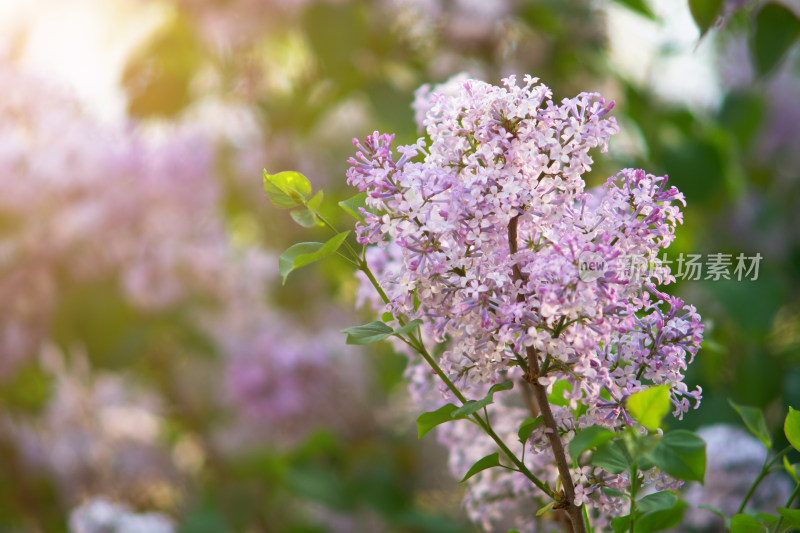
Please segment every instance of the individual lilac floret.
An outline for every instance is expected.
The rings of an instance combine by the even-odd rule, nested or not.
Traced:
[[[610,137],[619,130],[610,112],[614,105],[593,92],[555,102],[549,88],[528,75],[520,87],[512,75],[500,87],[462,77],[440,87],[420,91],[414,109],[429,138],[392,150],[393,136],[376,132],[355,145],[358,151],[347,174],[349,183],[367,194],[364,221],[356,227],[359,243],[376,245],[366,256],[390,301],[382,310],[407,319],[422,319],[425,337],[444,346],[438,364],[469,398],[479,399],[490,384],[509,379],[532,348],[544,370],[537,380],[551,392],[557,382],[562,395],[552,410],[566,443],[578,429],[597,424],[616,429],[633,423],[625,408],[626,397],[653,384],[668,384],[675,416],[680,417],[702,397],[700,389],[689,391],[683,375],[699,349],[703,328],[695,308],[657,288],[675,279],[657,257],[669,246],[682,219],[683,195],[663,177],[625,168],[596,189],[585,189],[584,175],[592,169],[591,149],[606,150]],[[608,517],[622,500],[606,497],[601,487],[622,488],[629,480],[599,472],[576,471],[576,504],[587,503]],[[531,469],[545,480],[557,476],[542,426],[529,439]],[[517,392],[497,394],[494,409],[522,421],[503,405],[525,405]],[[464,423],[461,430],[440,429],[456,450],[453,431],[467,433],[459,442],[478,442],[477,430]],[[655,471],[643,474],[645,482],[673,486],[677,483]],[[423,391],[430,374],[416,374],[411,386]],[[463,455],[456,471],[480,458]],[[488,477],[503,478],[503,473],[475,477],[474,488]],[[437,403],[423,393],[416,394],[424,402]]]

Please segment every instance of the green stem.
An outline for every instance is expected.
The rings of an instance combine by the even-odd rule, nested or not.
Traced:
[[[635,510],[636,498],[638,490],[638,471],[637,464],[635,461],[630,470],[631,480],[630,510],[629,517],[630,515],[630,527],[629,529],[630,533],[634,533],[636,515],[635,517]]]
[[[320,214],[321,213],[316,212],[315,214],[318,219],[329,229],[336,235],[340,233],[327,219]],[[352,254],[356,261],[360,264],[361,262],[359,255],[346,239],[343,244],[348,251]]]
[[[554,493],[547,484],[538,479],[526,466],[508,447],[504,442],[493,430],[489,424],[476,414],[472,414],[472,418],[497,445],[520,472],[533,482],[535,486],[541,490],[550,497],[554,498]],[[402,339],[420,354],[447,387],[462,404],[467,404],[467,399],[443,371],[428,351],[421,339],[421,334],[418,340],[414,335],[409,335],[409,340]],[[366,263],[361,268],[384,302],[388,304],[390,300],[381,287]],[[401,328],[406,322],[401,318],[397,318]]]
[[[508,447],[500,437],[496,434],[487,421],[483,420],[479,415],[473,413],[472,418],[497,445],[520,472],[533,482],[535,486],[541,490],[550,497],[555,499],[555,494],[547,484],[537,478],[526,466]],[[465,405],[468,401],[439,366],[427,350],[418,331],[419,338],[409,333],[409,340],[399,337],[419,353],[460,402]],[[386,304],[390,303],[388,296],[382,288],[366,262],[352,247],[345,239],[344,245],[358,263],[357,267],[363,272]],[[319,220],[335,234],[339,234],[336,228],[320,214],[315,213]],[[401,327],[406,325],[406,321],[399,316],[397,320]]]
[[[780,452],[770,461],[768,452],[764,460],[761,471],[749,489],[744,499],[738,508],[737,513],[742,513],[755,491],[762,481],[770,472],[770,468],[776,461],[782,457],[792,449],[792,446],[788,446]]]
[[[798,484],[790,496],[785,506],[786,508],[790,508],[798,494],[800,494],[800,484]],[[775,525],[774,533],[780,533],[780,527],[783,520],[783,516],[781,515]]]

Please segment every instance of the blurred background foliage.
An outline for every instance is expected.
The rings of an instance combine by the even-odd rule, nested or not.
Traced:
[[[764,408],[776,440],[788,404],[800,408],[800,57],[800,6],[795,2],[729,1],[441,0],[293,0],[183,0],[120,2],[126,13],[145,10],[153,21],[123,57],[116,81],[125,109],[116,119],[150,135],[175,125],[193,124],[213,140],[207,149],[224,229],[233,248],[262,250],[272,259],[292,243],[317,239],[269,206],[261,192],[261,171],[300,170],[326,194],[327,213],[343,227],[349,223],[332,207],[352,194],[344,180],[352,139],[377,130],[396,133],[399,144],[418,137],[411,107],[415,88],[464,72],[495,83],[510,73],[531,73],[552,87],[557,98],[595,90],[616,101],[615,113],[624,132],[598,160],[591,179],[597,184],[621,167],[634,166],[668,176],[686,195],[685,223],[668,255],[721,253],[762,255],[758,280],[680,281],[670,289],[697,306],[708,327],[703,348],[690,369],[688,383],[702,385],[705,399],[680,425],[691,428],[738,419],[726,400]],[[331,395],[356,399],[335,404],[344,424],[296,412],[289,431],[270,418],[252,421],[225,400],[226,347],[195,319],[196,312],[221,306],[210,291],[196,290],[177,304],[144,311],[123,296],[114,273],[77,282],[61,277],[59,297],[28,355],[4,372],[0,395],[4,431],[0,435],[0,531],[66,531],[69,509],[98,494],[126,501],[134,509],[162,511],[174,518],[181,533],[237,531],[387,531],[418,532],[475,531],[459,512],[459,488],[446,474],[445,454],[429,441],[417,442],[402,385],[403,360],[383,345],[370,353],[345,353],[368,377],[339,380]],[[79,391],[91,391],[102,380],[124,379],[132,405],[154,401],[160,423],[155,454],[111,447],[111,453],[134,461],[136,484],[105,469],[107,464],[91,455],[80,474],[69,469],[65,480],[52,469],[31,466],[31,430],[45,440],[66,422],[51,415],[68,375]],[[295,273],[284,288],[273,280],[252,289],[281,319],[306,336],[356,323],[355,285],[347,265],[330,261]],[[276,424],[266,436],[232,447],[224,443],[233,418],[245,425]],[[22,25],[3,46],[5,62],[21,69],[33,36]],[[13,218],[0,212],[1,233],[12,240],[18,231]],[[94,438],[92,425],[71,447],[84,450]],[[43,449],[71,465],[76,452]],[[0,275],[9,276],[14,262],[6,259]],[[93,402],[77,410],[92,419]],[[84,1],[79,9],[95,9],[100,3]],[[36,9],[46,12],[53,3],[39,2]],[[110,31],[91,25],[80,31]]]

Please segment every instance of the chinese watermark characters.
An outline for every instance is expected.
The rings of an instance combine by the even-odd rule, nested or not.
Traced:
[[[582,252],[578,258],[579,277],[583,282],[593,281],[602,277],[609,278],[615,277],[626,280],[637,280],[651,276],[661,277],[669,272],[678,280],[696,281],[703,280],[717,281],[722,280],[757,281],[762,257],[759,252],[753,255],[724,253],[690,254],[680,253],[676,259],[670,260],[665,252],[660,259],[649,261],[645,258],[637,256],[621,256],[608,261],[596,252]]]

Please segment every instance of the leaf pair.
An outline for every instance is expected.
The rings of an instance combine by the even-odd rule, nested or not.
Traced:
[[[299,268],[323,259],[335,253],[343,243],[350,231],[346,231],[336,235],[324,243],[314,242],[299,243],[292,246],[279,256],[279,271],[282,277],[282,283],[285,283],[287,278],[291,272]]]
[[[400,335],[412,332],[415,328],[423,322],[419,319],[416,319],[399,328],[395,329],[381,321],[374,321],[368,324],[347,328],[340,331],[347,334],[347,338],[346,343],[353,345],[362,345],[381,341],[393,335]]]
[[[463,406],[459,407],[449,403],[434,411],[421,414],[417,419],[418,437],[421,438],[435,427],[439,425],[453,420],[464,419],[478,411],[480,409],[493,403],[493,396],[495,392],[509,390],[514,386],[512,381],[502,382],[491,387],[484,398],[480,400],[468,400]]]
[[[585,451],[595,449],[591,458],[591,464],[605,469],[614,474],[620,474],[631,469],[635,463],[638,469],[645,470],[657,466],[663,471],[676,478],[688,481],[703,481],[705,472],[706,458],[705,442],[692,432],[684,430],[675,430],[662,435],[636,436],[634,440],[636,444],[629,447],[623,439],[617,438],[621,435],[599,426],[591,426],[578,432],[569,445],[570,455],[576,459]]]

